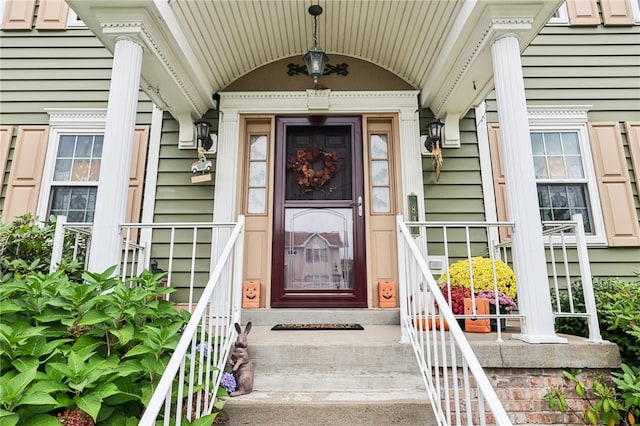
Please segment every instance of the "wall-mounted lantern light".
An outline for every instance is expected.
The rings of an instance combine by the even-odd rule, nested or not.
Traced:
[[[439,148],[441,139],[441,130],[444,125],[444,123],[438,119],[431,122],[427,125],[427,130],[428,134],[425,143],[425,147],[430,153],[435,148]]]
[[[211,126],[209,122],[207,122],[204,118],[200,118],[194,122],[197,130],[197,138],[199,142],[199,146],[203,147],[205,151],[209,151],[213,145],[213,141],[210,134],[210,130]]]

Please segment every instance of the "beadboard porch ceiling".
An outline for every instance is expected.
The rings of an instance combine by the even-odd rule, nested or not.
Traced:
[[[506,33],[517,33],[523,50],[563,0],[317,0],[68,0],[69,5],[112,52],[118,36],[134,36],[144,44],[142,87],[160,106],[170,110],[175,116],[187,113],[196,118],[215,105],[211,94],[221,91],[236,79],[266,64],[292,56],[302,56],[312,44],[313,20],[307,9],[312,4],[320,4],[324,10],[318,21],[318,44],[329,54],[345,55],[368,61],[392,72],[420,91],[420,106],[431,108],[438,117],[445,117],[449,114],[463,114],[492,90],[491,41]]]

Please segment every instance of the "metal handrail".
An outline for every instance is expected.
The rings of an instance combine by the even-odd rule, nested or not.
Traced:
[[[152,397],[139,424],[143,426],[154,426],[163,406],[164,425],[175,424],[180,426],[183,404],[187,407],[186,416],[189,421],[210,414],[213,409],[222,373],[236,335],[233,324],[240,321],[241,284],[244,243],[244,216],[240,216],[237,224],[222,251],[218,261],[186,327],[182,332],[182,336]],[[186,366],[186,359],[190,360],[190,366],[185,393]],[[172,387],[177,379],[178,386],[176,398],[172,398]],[[205,388],[196,391],[201,385]],[[175,422],[171,424],[172,416]]]
[[[397,216],[400,294],[400,306],[402,333],[412,345],[427,390],[428,396],[438,424],[446,425],[466,423],[483,425],[489,423],[508,426],[512,424],[506,412],[440,290],[423,256],[412,237],[401,215]],[[421,282],[422,291],[412,291],[411,283]]]

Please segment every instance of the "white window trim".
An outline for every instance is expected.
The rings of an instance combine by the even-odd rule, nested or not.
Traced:
[[[106,109],[46,109],[45,111],[50,115],[49,122],[50,127],[49,140],[43,173],[41,183],[38,206],[36,213],[37,217],[43,221],[48,220],[49,197],[50,197],[60,136],[67,134],[81,135],[86,134],[104,134],[106,119]],[[96,184],[99,192],[101,188],[99,180]]]
[[[78,19],[78,16],[73,9],[69,8],[67,23],[67,25],[66,25],[68,29],[78,29],[87,28],[86,24],[81,20]]]
[[[548,22],[548,25],[569,25],[569,18],[566,3],[562,3],[562,4],[557,11],[559,16],[555,17],[551,17]]]
[[[4,15],[6,4],[6,0],[0,0],[0,22],[1,24],[4,20]]]
[[[587,125],[588,121],[587,113],[590,106],[579,105],[579,106],[528,106],[530,132],[543,131],[576,131],[578,135],[587,182],[587,188],[593,225],[593,233],[585,236],[588,245],[606,245],[606,234],[597,183],[597,176],[594,168]],[[575,245],[575,236],[567,236],[566,241]]]
[[[640,24],[640,5],[638,0],[629,0],[631,1],[631,5],[633,12],[634,19],[636,24]]]

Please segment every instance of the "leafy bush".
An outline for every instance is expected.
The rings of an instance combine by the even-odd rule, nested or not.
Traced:
[[[613,372],[611,380],[616,387],[612,386],[601,376],[596,376],[589,384],[577,377],[581,374],[580,369],[574,372],[564,371],[563,375],[570,383],[577,396],[588,403],[584,411],[578,412],[568,405],[565,393],[569,388],[565,385],[555,385],[544,396],[549,402],[549,408],[556,408],[561,412],[569,412],[576,416],[583,424],[630,425],[636,425],[636,419],[640,418],[640,369],[623,364],[620,372]]]
[[[486,290],[494,291],[494,277],[492,261],[490,259],[482,257],[473,257],[471,260],[471,270],[473,277],[474,292],[477,293]],[[450,265],[448,272],[442,273],[438,280],[439,284],[446,284],[449,282],[451,286],[460,286],[470,288],[471,284],[469,261],[468,259],[463,259]],[[516,286],[515,275],[513,271],[507,264],[500,260],[494,260],[496,274],[498,291],[514,299],[516,298]]]
[[[51,257],[56,224],[55,218],[44,222],[39,222],[35,216],[24,214],[11,223],[0,225],[0,279],[3,283],[15,274],[19,277],[32,272],[45,274],[49,272],[49,264]],[[63,257],[58,269],[65,271],[73,281],[81,282],[81,276],[85,250],[79,250],[78,260],[74,260],[72,247],[75,242],[69,236],[64,240],[63,251]],[[89,241],[81,239],[79,243],[81,247],[86,247]]]
[[[162,275],[146,271],[129,286],[111,276],[114,267],[101,274],[83,273],[85,284],[72,283],[61,270],[52,274],[32,273],[22,278],[12,278],[0,286],[0,367],[0,423],[10,425],[29,423],[60,425],[56,414],[78,408],[86,413],[98,424],[136,424],[170,358],[189,316],[188,312],[174,310],[171,303],[160,297],[172,291],[159,284]]]
[[[640,281],[628,282],[612,278],[604,279],[594,278],[593,283],[596,307],[598,314],[598,318],[603,339],[616,343],[619,348],[623,362],[630,365],[639,366],[640,354],[640,310],[638,305],[640,298]],[[587,320],[583,318],[561,318],[556,320],[556,331],[563,333],[581,336],[588,336]],[[572,285],[572,293],[575,312],[585,312],[584,298],[581,283],[577,282]],[[568,291],[560,294],[560,303],[563,311],[569,311],[569,302]],[[555,293],[551,295],[555,300]]]

